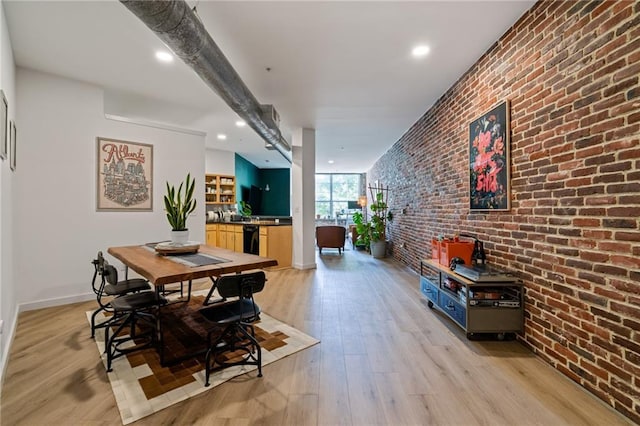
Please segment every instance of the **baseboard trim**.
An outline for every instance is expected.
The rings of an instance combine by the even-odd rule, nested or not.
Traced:
[[[49,299],[26,303],[18,304],[18,313],[23,312],[39,309],[58,306],[76,303],[89,301],[95,299],[96,295],[89,293],[75,295],[57,298]]]
[[[5,372],[9,354],[11,349],[16,332],[19,314],[22,312],[45,308],[65,305],[75,303],[89,301],[95,299],[95,295],[90,293],[85,293],[71,296],[49,299],[26,303],[18,304],[14,314],[14,316],[3,350],[0,368],[0,384],[4,383]],[[5,322],[5,329],[3,333],[7,333]],[[0,387],[0,396],[1,394],[1,385]]]
[[[301,270],[312,269],[316,269],[317,267],[317,265],[314,261],[313,263],[303,264],[295,263],[293,266],[293,268]]]
[[[17,326],[17,321],[19,312],[19,308],[14,312],[14,316],[9,333],[6,340],[4,341],[4,345],[1,362],[0,369],[0,398],[4,382],[6,367],[8,363],[8,358],[13,342]],[[3,329],[3,334],[6,333],[6,323],[4,331]]]

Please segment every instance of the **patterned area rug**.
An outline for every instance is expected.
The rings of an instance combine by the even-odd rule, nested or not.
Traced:
[[[194,352],[206,349],[206,332],[211,327],[197,311],[202,307],[204,296],[196,292],[189,303],[178,303],[165,307],[162,314],[165,340],[165,367],[161,367],[158,353],[154,347],[134,352],[116,359],[112,362],[113,372],[107,373],[124,425],[130,423],[208,390],[237,376],[250,372],[257,377],[256,366],[236,366],[216,371],[211,375],[209,388],[204,386],[204,355],[194,357],[182,362],[174,361],[185,355],[187,349]],[[262,348],[262,359],[263,367],[280,359],[316,344],[318,340],[261,312],[260,320],[254,323],[256,337]],[[106,357],[104,353],[104,329],[96,331],[96,343],[106,369]],[[99,315],[98,322],[107,318]],[[90,310],[86,315],[89,320],[92,313]]]

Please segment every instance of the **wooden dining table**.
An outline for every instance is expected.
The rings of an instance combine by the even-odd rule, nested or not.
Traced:
[[[213,285],[204,301],[204,305],[219,302],[225,299],[209,302],[216,285],[216,277],[226,274],[277,266],[277,261],[273,259],[251,254],[241,253],[226,249],[204,245],[200,246],[196,254],[215,259],[218,263],[199,266],[194,266],[184,263],[180,258],[189,256],[169,255],[162,255],[154,250],[152,242],[148,244],[114,247],[108,248],[108,253],[123,263],[126,267],[131,269],[151,282],[158,292],[163,292],[166,284],[189,282],[187,299],[175,302],[189,302],[193,279],[210,278]],[[161,364],[165,366],[163,328],[172,324],[161,325],[159,351]],[[172,363],[198,355],[202,354],[202,350],[186,353],[182,356],[171,361]]]
[[[278,264],[276,260],[251,254],[237,252],[223,248],[201,245],[196,253],[222,260],[223,262],[200,266],[190,266],[171,259],[173,257],[159,254],[148,244],[139,245],[112,247],[108,248],[108,253],[120,261],[129,268],[148,280],[157,287],[162,287],[167,284],[203,278],[210,278],[231,273],[238,273],[249,270],[267,268]]]

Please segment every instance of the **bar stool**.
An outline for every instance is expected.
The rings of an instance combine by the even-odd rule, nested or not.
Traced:
[[[252,323],[259,319],[260,309],[254,300],[253,294],[261,291],[264,287],[266,279],[264,271],[222,276],[217,280],[217,289],[222,298],[238,298],[232,301],[214,304],[201,309],[200,313],[214,326],[207,334],[208,349],[205,359],[205,386],[209,386],[210,375],[216,364],[223,368],[235,365],[256,365],[258,370],[258,377],[262,376],[261,347],[255,336],[255,332]],[[229,358],[225,358],[225,354],[229,354]],[[220,335],[220,326],[223,330]]]
[[[144,291],[136,293],[128,294],[113,299],[109,304],[113,312],[113,317],[105,328],[105,350],[107,354],[107,372],[112,371],[112,364],[113,360],[123,355],[152,346],[157,344],[160,331],[160,307],[167,303],[166,299],[154,291]],[[105,265],[104,276],[108,283],[117,283],[117,269],[111,265]],[[110,335],[110,329],[117,326],[116,330]],[[145,326],[146,330],[140,327]],[[128,330],[128,334],[123,333]]]
[[[112,312],[111,303],[112,298],[128,294],[152,289],[147,280],[140,278],[128,279],[116,282],[115,284],[107,283],[104,272],[105,268],[108,264],[101,251],[99,251],[96,258],[91,262],[94,266],[94,272],[92,282],[92,288],[96,296],[99,307],[93,313],[91,317],[91,337],[94,338],[96,329],[106,327],[111,322],[111,318],[96,325],[96,316],[101,312]],[[99,286],[97,280],[100,275]]]

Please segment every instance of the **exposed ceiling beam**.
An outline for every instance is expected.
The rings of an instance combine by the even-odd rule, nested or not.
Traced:
[[[278,127],[277,114],[272,106],[260,104],[246,86],[238,74],[209,34],[196,14],[184,0],[119,0],[166,44],[169,48],[189,66],[260,136],[269,144],[276,148],[291,163],[291,147],[283,137]]]

